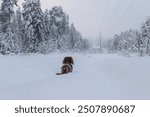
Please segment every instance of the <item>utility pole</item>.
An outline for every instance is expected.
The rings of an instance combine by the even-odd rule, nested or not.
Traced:
[[[101,31],[99,36],[101,37],[99,38],[100,40],[99,39],[100,43],[99,42],[100,46],[100,49],[99,47],[100,54],[102,51],[102,40]]]

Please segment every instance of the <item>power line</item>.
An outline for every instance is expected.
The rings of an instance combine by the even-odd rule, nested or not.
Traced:
[[[119,18],[117,23],[121,21],[122,17],[124,17],[129,10],[132,6],[134,4],[135,0],[131,0],[131,1],[128,7],[127,8]]]
[[[100,52],[102,52],[102,42],[101,33],[100,31],[99,37],[100,35],[99,39],[100,37]]]
[[[121,8],[122,0],[119,0],[117,6],[112,15],[109,21],[110,22],[106,24],[108,24],[106,28],[104,29],[104,33],[112,23],[113,20],[120,8]]]
[[[107,0],[106,7],[104,13],[104,17],[102,18],[102,22],[101,29],[103,29],[103,26],[108,12],[110,1],[111,0]]]
[[[116,23],[112,24],[108,31],[109,32],[113,25],[116,25],[119,26],[119,22],[120,23],[122,19],[127,13],[132,6],[134,4],[135,0],[131,0],[130,3],[123,13],[121,14]],[[117,25],[117,24],[118,24],[118,25]]]

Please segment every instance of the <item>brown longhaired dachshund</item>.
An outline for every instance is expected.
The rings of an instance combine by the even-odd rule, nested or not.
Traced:
[[[63,66],[61,68],[61,73],[57,73],[56,75],[60,75],[69,73],[73,71],[73,69],[74,61],[72,57],[65,57],[63,61]]]

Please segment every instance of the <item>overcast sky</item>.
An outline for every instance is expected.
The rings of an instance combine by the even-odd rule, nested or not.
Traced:
[[[102,33],[102,37],[108,38],[113,36],[116,33],[127,30],[131,28],[136,29],[140,29],[140,27],[142,23],[145,19],[146,17],[150,16],[150,0],[41,0],[43,10],[44,9],[50,9],[54,6],[58,6],[59,5],[63,7],[64,11],[68,14],[70,18],[70,22],[73,22],[78,30],[81,32],[84,37],[91,37],[93,38],[98,37],[100,30]],[[19,4],[24,1],[23,0],[19,0]]]

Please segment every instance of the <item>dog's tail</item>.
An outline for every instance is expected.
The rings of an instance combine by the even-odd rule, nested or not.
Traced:
[[[63,75],[63,73],[56,73],[56,75]]]

